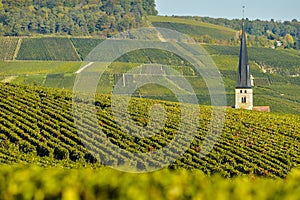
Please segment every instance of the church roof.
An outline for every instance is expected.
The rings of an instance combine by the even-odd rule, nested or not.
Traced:
[[[241,42],[240,51],[239,64],[238,69],[238,73],[237,84],[236,88],[252,88],[250,76],[250,67],[248,61],[248,54],[246,40],[246,35],[245,30],[244,21],[243,19],[242,32]]]

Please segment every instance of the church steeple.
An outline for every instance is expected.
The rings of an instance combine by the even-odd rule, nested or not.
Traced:
[[[254,79],[252,75],[250,75],[250,68],[248,60],[248,56],[245,26],[244,13],[245,6],[243,6],[243,14],[242,27],[242,31],[240,49],[240,54],[239,58],[238,71],[237,84],[235,90],[235,108],[239,109],[256,110],[270,112],[270,107],[268,106],[253,106],[253,90],[252,86],[254,86],[254,82],[253,81]]]
[[[238,72],[237,83],[236,88],[252,88],[250,74],[250,69],[248,61],[248,55],[246,39],[245,27],[245,23],[243,18],[242,28],[242,32],[240,48],[240,55],[239,59]]]
[[[246,39],[245,26],[245,22],[243,17],[242,26],[242,32],[240,48],[240,52],[238,68],[237,85],[236,84],[235,95],[236,98],[235,103],[235,108],[238,108],[252,110],[253,108],[253,94],[252,83],[250,73],[250,68],[248,60],[248,55]]]

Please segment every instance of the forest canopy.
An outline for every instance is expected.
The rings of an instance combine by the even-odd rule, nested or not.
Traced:
[[[95,35],[107,37],[115,33],[121,32],[128,29],[140,27],[146,25],[145,16],[148,15],[157,15],[157,13],[154,0],[4,0],[0,1],[0,35],[9,36],[18,36],[38,34],[54,34],[77,35]]]

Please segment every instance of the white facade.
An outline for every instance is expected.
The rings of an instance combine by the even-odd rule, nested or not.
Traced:
[[[254,83],[254,79],[253,75],[250,75],[251,82],[251,86],[254,87],[255,86]]]
[[[235,91],[235,108],[242,109],[253,110],[253,89],[249,89],[237,88]]]

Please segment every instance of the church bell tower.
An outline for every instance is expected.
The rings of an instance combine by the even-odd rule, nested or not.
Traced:
[[[237,83],[235,91],[235,108],[240,109],[254,110],[253,109],[253,94],[252,83],[250,75],[250,67],[248,61],[248,56],[246,40],[245,26],[244,18],[243,20],[241,41],[238,71]]]

